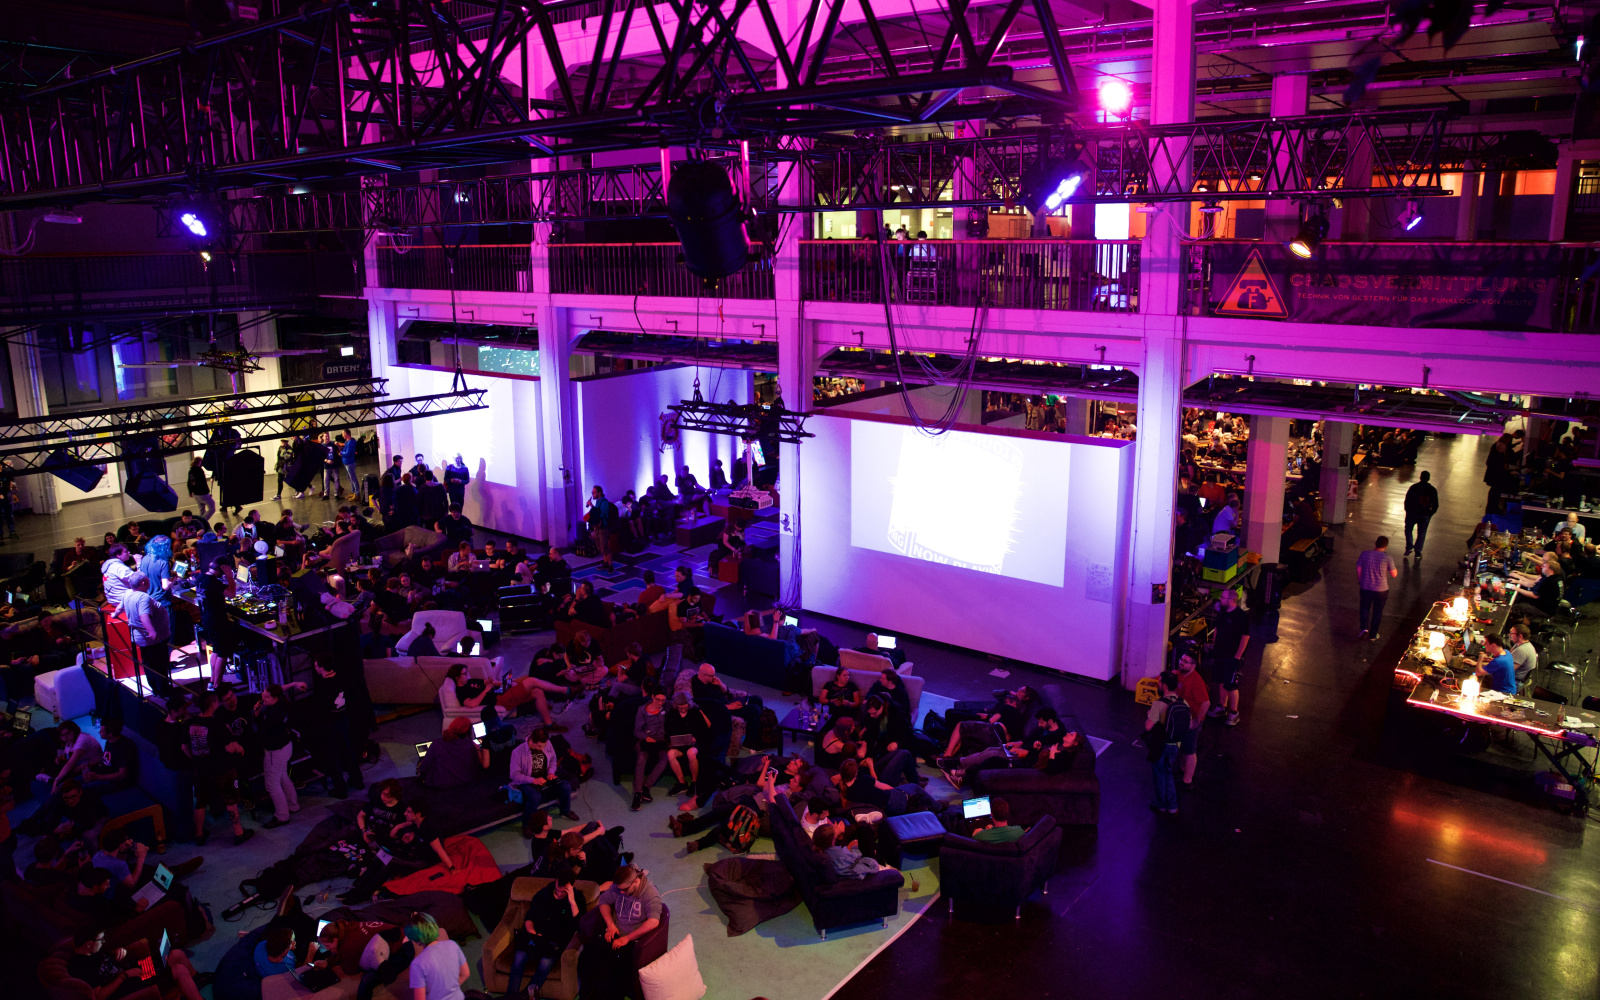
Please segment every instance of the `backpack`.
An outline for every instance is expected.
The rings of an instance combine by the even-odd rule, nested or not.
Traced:
[[[735,806],[724,826],[724,831],[721,840],[724,847],[735,854],[747,852],[759,833],[760,825],[760,817],[754,810],[747,806],[741,804]]]
[[[618,511],[616,506],[608,499],[602,497],[593,504],[591,527],[609,531],[615,529]]]

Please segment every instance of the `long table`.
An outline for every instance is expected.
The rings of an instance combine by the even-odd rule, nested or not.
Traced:
[[[1458,655],[1455,646],[1464,630],[1476,638],[1486,631],[1501,631],[1509,618],[1516,596],[1504,604],[1478,606],[1465,620],[1454,614],[1450,607],[1459,590],[1434,604],[1396,668],[1396,685],[1412,684],[1406,703],[1409,708],[1446,715],[1464,722],[1526,733],[1550,765],[1574,788],[1574,804],[1581,813],[1590,806],[1590,790],[1600,753],[1600,712],[1531,697],[1509,696],[1486,692],[1469,701],[1462,696],[1461,684],[1475,673],[1475,666]],[[1444,634],[1448,643],[1443,647],[1433,647],[1429,635]]]
[[[244,677],[251,690],[259,690],[267,683],[286,683],[297,680],[312,681],[312,669],[308,661],[297,670],[293,654],[295,650],[332,650],[344,644],[340,640],[347,640],[354,649],[354,623],[349,620],[337,621],[331,624],[306,627],[292,614],[282,624],[275,619],[267,622],[252,621],[230,605],[229,614],[237,627],[255,636],[269,639],[273,662],[262,676]],[[193,608],[192,616],[198,621],[198,594],[192,587],[181,584],[172,590],[172,597]],[[350,637],[339,634],[340,629],[350,630]]]

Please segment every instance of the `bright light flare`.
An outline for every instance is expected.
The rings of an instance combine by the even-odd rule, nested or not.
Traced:
[[[1071,198],[1081,184],[1082,179],[1080,175],[1075,174],[1062,180],[1055,191],[1046,198],[1046,208],[1050,211],[1054,211]]]
[[[186,212],[180,215],[180,221],[195,237],[206,237],[208,232],[203,220],[195,212]]]
[[[1132,107],[1133,95],[1130,86],[1123,80],[1107,77],[1100,82],[1098,89],[1101,108],[1109,115],[1120,117],[1128,115]]]

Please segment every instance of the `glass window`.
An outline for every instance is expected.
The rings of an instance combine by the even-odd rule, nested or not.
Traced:
[[[52,408],[84,405],[101,402],[98,353],[91,330],[64,327],[42,329],[39,335],[41,376],[47,402]]]
[[[112,348],[118,399],[125,401],[178,395],[178,379],[176,367],[161,366],[166,362],[174,360],[175,353],[172,341],[160,339],[153,330],[135,330],[113,343]],[[143,367],[154,364],[161,367]]]

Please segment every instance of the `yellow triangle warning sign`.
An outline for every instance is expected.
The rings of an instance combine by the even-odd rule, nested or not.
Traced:
[[[1244,265],[1214,308],[1214,314],[1262,319],[1276,319],[1287,318],[1288,312],[1285,301],[1267,270],[1259,250],[1252,248]]]

